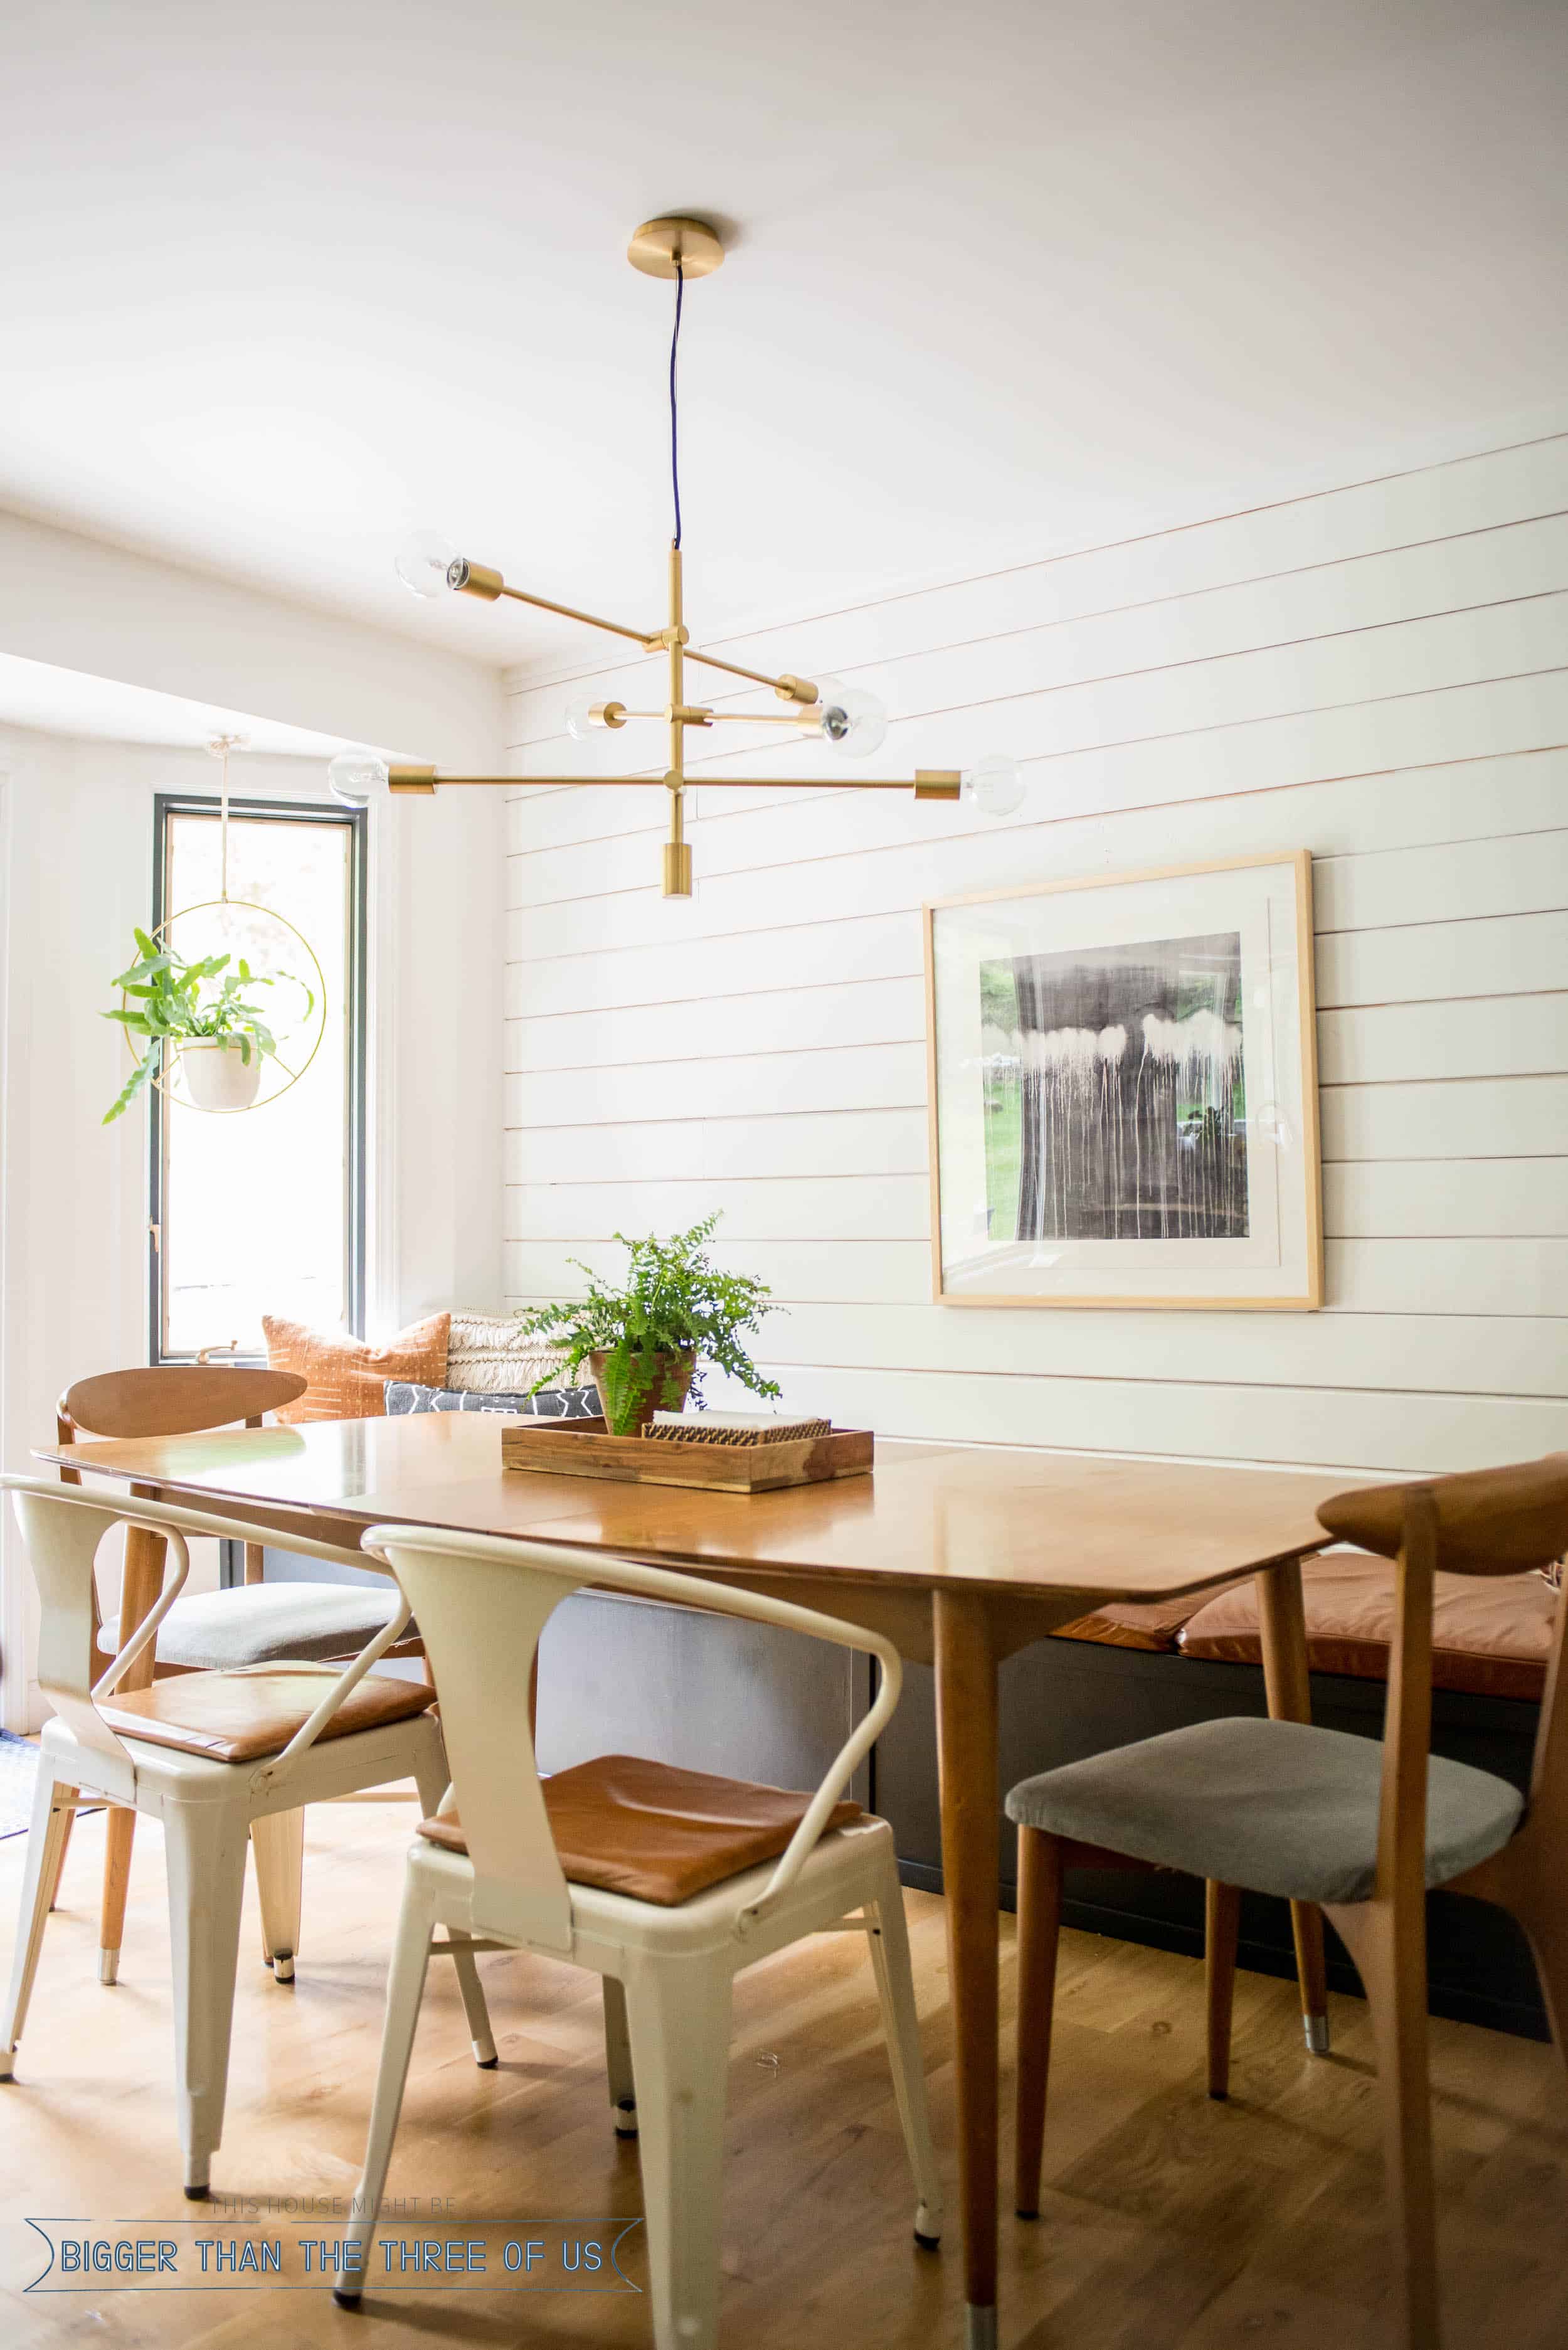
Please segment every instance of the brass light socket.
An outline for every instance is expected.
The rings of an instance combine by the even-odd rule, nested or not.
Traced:
[[[504,589],[504,576],[498,571],[459,556],[449,569],[447,577],[449,588],[487,600],[497,600]]]
[[[625,704],[617,701],[609,701],[591,705],[590,717],[593,722],[611,730],[624,727],[628,720],[628,713]]]
[[[692,893],[692,874],[691,849],[689,843],[665,843],[663,849],[663,873],[662,894],[666,897],[691,897]]]
[[[436,789],[437,769],[432,765],[421,765],[403,764],[391,764],[388,770],[389,790],[393,793],[433,795]]]
[[[918,800],[956,801],[961,797],[961,771],[917,771],[914,783],[914,796]]]
[[[808,706],[815,704],[819,700],[818,688],[814,682],[785,673],[780,676],[774,687],[775,693],[782,699]]]

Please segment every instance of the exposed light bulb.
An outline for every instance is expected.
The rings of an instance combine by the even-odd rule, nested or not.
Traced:
[[[396,574],[409,590],[421,599],[434,599],[450,588],[459,587],[467,567],[456,549],[437,532],[423,530],[412,535],[395,557]]]
[[[840,755],[859,758],[874,754],[886,740],[888,721],[886,707],[874,696],[858,689],[847,689],[830,680],[818,681],[818,698],[815,709],[819,731],[831,748]]]
[[[603,721],[595,718],[595,710],[599,707],[590,697],[585,696],[573,701],[566,711],[566,725],[568,735],[575,742],[587,742],[602,728]]]
[[[978,760],[973,769],[962,774],[960,799],[984,816],[1005,816],[1018,810],[1027,795],[1026,783],[1018,762],[1001,754],[989,754]]]
[[[329,764],[327,771],[328,783],[333,795],[348,806],[358,809],[368,807],[373,796],[387,790],[389,772],[388,763],[376,753],[357,748],[340,753]]]

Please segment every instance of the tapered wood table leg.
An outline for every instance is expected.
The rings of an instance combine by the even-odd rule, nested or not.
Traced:
[[[1304,1723],[1311,1721],[1310,1684],[1301,1565],[1296,1559],[1261,1573],[1257,1575],[1263,1667],[1271,1718]],[[1326,2055],[1330,2046],[1323,1914],[1315,1905],[1295,1902],[1291,1908],[1305,2042],[1313,2054]]]
[[[133,1808],[111,1806],[106,1825],[106,1851],[100,1922],[99,1977],[104,1984],[114,1984],[118,1976],[136,1815]],[[119,1649],[123,1649],[161,1594],[166,1546],[163,1538],[134,1526],[126,1530],[119,1622]],[[117,1694],[146,1688],[153,1679],[154,1652],[151,1647],[117,1685]]]
[[[968,2350],[994,2350],[998,2247],[998,2106],[1000,1810],[996,1660],[985,1600],[968,1592],[941,1590],[933,1595],[943,1869],[950,1950],[950,1995],[955,2044],[960,2198],[962,2219]]]

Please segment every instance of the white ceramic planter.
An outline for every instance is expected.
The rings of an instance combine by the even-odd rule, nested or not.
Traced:
[[[233,1041],[191,1042],[182,1047],[180,1057],[192,1103],[201,1110],[222,1112],[244,1111],[253,1106],[258,1097],[262,1075],[262,1055],[253,1043],[247,1064],[240,1041]]]

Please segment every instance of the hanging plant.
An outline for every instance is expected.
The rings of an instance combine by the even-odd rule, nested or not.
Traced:
[[[247,960],[224,954],[188,961],[142,930],[134,931],[138,959],[112,983],[128,1001],[102,1015],[121,1025],[130,1038],[141,1040],[144,1047],[126,1085],[101,1121],[106,1125],[119,1118],[146,1087],[171,1073],[176,1058],[182,1063],[196,1106],[218,1110],[249,1107],[259,1088],[263,1058],[278,1054],[276,1041],[252,992],[281,983],[299,987],[306,999],[304,1017],[308,1021],[315,1009],[315,991],[286,972],[275,979],[253,972]]]

